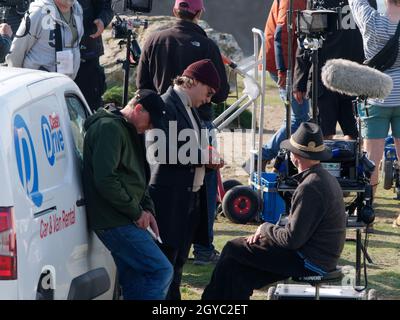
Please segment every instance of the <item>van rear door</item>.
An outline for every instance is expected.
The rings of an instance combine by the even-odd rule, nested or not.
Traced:
[[[5,157],[4,148],[6,139],[11,137],[4,132],[5,126],[1,126],[2,119],[0,122],[0,182],[1,186],[0,195],[0,300],[9,299],[18,299],[17,286],[17,267],[16,234],[16,229],[14,215],[13,201],[11,189],[10,178],[8,172],[8,164]],[[3,116],[3,121],[7,117]]]

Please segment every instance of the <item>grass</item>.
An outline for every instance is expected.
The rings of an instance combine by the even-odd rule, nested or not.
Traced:
[[[391,227],[393,220],[400,212],[399,201],[392,199],[394,194],[391,190],[387,191],[379,187],[377,193],[376,199],[374,205],[376,217],[374,224],[374,233],[369,235],[369,239],[368,252],[373,261],[372,264],[367,263],[368,285],[368,289],[376,289],[378,294],[378,299],[400,300],[400,229]],[[183,276],[182,287],[181,291],[183,300],[195,300],[200,299],[204,288],[209,282],[214,266],[194,266],[190,260],[185,266]],[[214,243],[218,251],[221,251],[225,243],[231,239],[252,234],[257,228],[257,224],[240,225],[232,223],[224,217],[219,217],[214,226],[215,234]],[[339,264],[355,266],[355,242],[346,242]],[[251,299],[266,299],[267,288],[262,288],[264,289],[255,291]],[[355,237],[355,232],[349,230],[347,234],[348,239]],[[362,283],[364,279],[362,274]]]

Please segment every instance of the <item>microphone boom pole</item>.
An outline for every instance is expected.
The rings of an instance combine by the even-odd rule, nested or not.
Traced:
[[[286,75],[286,99],[285,103],[286,111],[286,134],[288,140],[291,135],[291,110],[293,91],[292,71],[293,67],[293,45],[292,47],[293,41],[293,4],[294,0],[289,0],[289,9],[287,13],[287,17],[288,45],[288,63]]]

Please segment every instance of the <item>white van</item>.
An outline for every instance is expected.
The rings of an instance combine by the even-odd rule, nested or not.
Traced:
[[[88,231],[81,179],[81,168],[83,140],[83,123],[90,112],[80,91],[73,81],[63,75],[32,70],[0,67],[0,299],[111,299],[117,295],[116,270],[112,257],[93,232]]]

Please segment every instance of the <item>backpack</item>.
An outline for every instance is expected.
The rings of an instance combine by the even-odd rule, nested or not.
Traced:
[[[399,22],[395,33],[388,41],[385,45],[375,56],[370,59],[363,62],[363,64],[376,69],[382,71],[389,69],[395,62],[397,58],[398,54],[399,46],[400,26],[400,22]]]

